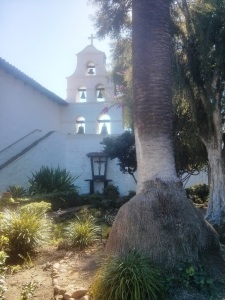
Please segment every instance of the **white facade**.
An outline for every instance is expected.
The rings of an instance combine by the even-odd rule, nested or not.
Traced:
[[[46,96],[26,83],[22,80],[1,68],[1,63],[0,65],[0,135],[1,139],[0,146],[0,150],[8,146],[12,143],[34,130],[39,129],[46,133],[49,131],[54,130],[60,131],[60,121],[61,107]]]
[[[103,148],[100,143],[107,134],[102,132],[103,126],[112,135],[117,135],[123,133],[123,127],[122,108],[115,105],[114,100],[114,84],[105,67],[106,58],[104,53],[96,49],[93,45],[89,45],[84,50],[77,54],[77,65],[73,74],[67,78],[67,96],[66,101],[46,89],[14,67],[0,58],[0,194],[6,190],[9,185],[19,185],[27,188],[28,177],[43,166],[67,168],[74,176],[79,176],[75,183],[81,194],[89,193],[89,183],[86,179],[92,179],[90,159],[86,155],[91,152],[101,152]],[[109,159],[107,177],[113,185],[118,186],[121,195],[126,195],[130,191],[136,190],[136,185],[130,175],[121,173],[116,160]],[[102,192],[103,183],[95,182],[95,191]],[[194,176],[193,185],[199,180]],[[206,175],[200,182],[207,181]],[[187,186],[191,185],[189,180]]]
[[[104,53],[96,49],[93,45],[89,45],[84,50],[77,54],[77,65],[74,73],[67,78],[67,99],[63,100],[41,86],[33,80],[0,58],[0,189],[0,194],[10,185],[20,185],[27,188],[28,177],[42,166],[59,167],[65,168],[78,178],[75,183],[78,187],[81,194],[89,193],[89,182],[85,179],[91,179],[91,165],[86,153],[93,152],[102,152],[101,140],[108,135],[101,133],[102,127],[106,127],[109,134],[121,134],[123,130],[122,108],[114,105],[114,85],[105,67],[106,58]],[[108,160],[108,166],[107,179],[112,180],[112,184],[119,187],[120,195],[125,195],[131,190],[135,190],[136,187],[131,176],[121,173],[115,161]],[[102,191],[103,183],[95,183],[95,191]],[[82,134],[78,134],[80,125],[83,129]]]

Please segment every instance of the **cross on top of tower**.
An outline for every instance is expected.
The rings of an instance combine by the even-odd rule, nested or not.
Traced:
[[[91,36],[87,38],[91,40],[91,45],[93,45],[93,39],[97,38],[92,35],[94,34],[91,34]]]

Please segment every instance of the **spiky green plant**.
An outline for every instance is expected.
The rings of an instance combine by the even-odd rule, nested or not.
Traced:
[[[18,185],[10,185],[9,187],[8,185],[7,192],[10,192],[12,196],[13,199],[16,199],[25,197],[27,193],[26,189],[25,189],[22,187]]]
[[[28,283],[24,285],[23,286],[23,290],[20,296],[19,300],[27,300],[31,299],[33,295],[35,290],[38,286],[38,282],[32,280]]]
[[[49,233],[51,229],[51,222],[44,217],[40,217],[40,215],[33,213],[28,213],[25,211],[16,210],[18,211],[11,211],[6,209],[3,214],[3,217],[1,221],[1,234],[8,238],[8,248],[10,256],[18,257],[20,253],[20,255],[27,256],[28,253],[31,254],[35,252],[36,248],[48,239]]]
[[[72,245],[81,250],[86,248],[87,247],[92,244],[100,238],[100,235],[101,231],[100,227],[96,225],[94,217],[90,215],[83,219],[77,216],[76,219],[69,223],[69,224],[65,229],[65,237],[69,240]]]
[[[161,276],[159,270],[152,266],[148,257],[133,250],[127,254],[119,257],[109,257],[97,273],[90,289],[90,293],[93,300],[113,300],[117,299],[124,300],[143,300],[147,299],[156,300],[163,296],[164,292],[164,284]]]
[[[72,176],[70,172],[65,169],[61,169],[60,167],[55,168],[51,168],[47,166],[42,166],[39,170],[34,172],[30,178],[28,176],[28,182],[30,186],[29,188],[29,192],[31,195],[40,194],[54,193],[61,192],[76,192],[76,188],[74,184],[74,181],[80,176]]]

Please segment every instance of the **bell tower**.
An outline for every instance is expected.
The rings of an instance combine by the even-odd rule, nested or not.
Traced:
[[[95,38],[92,34],[89,38],[90,44],[77,54],[77,64],[74,72],[71,76],[67,77],[67,96],[66,100],[69,104],[62,115],[62,123],[64,127],[64,131],[73,134],[115,134],[119,134],[123,132],[122,109],[121,107],[117,109],[114,102],[115,90],[113,81],[109,73],[106,68],[106,58],[105,53],[95,48],[93,42]]]
[[[112,100],[114,93],[114,85],[105,67],[106,63],[106,58],[105,53],[96,49],[93,44],[93,40],[94,38],[93,33],[89,39],[91,40],[91,44],[84,48],[81,52],[77,54],[77,64],[76,68],[74,72],[71,76],[67,77],[67,101],[71,103],[76,102],[98,102],[108,101]]]

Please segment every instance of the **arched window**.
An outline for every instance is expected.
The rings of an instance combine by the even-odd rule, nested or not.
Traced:
[[[97,133],[102,134],[110,134],[111,132],[111,125],[110,118],[108,114],[101,114],[98,119],[98,129]]]
[[[103,85],[101,84],[100,84],[96,86],[96,98],[98,102],[102,102],[105,101],[105,90]]]
[[[79,134],[84,134],[85,132],[85,118],[80,116],[80,117],[77,118],[76,123],[76,133]]]
[[[87,74],[89,76],[91,76],[96,75],[96,71],[95,64],[93,62],[89,62],[87,65],[86,75]]]
[[[81,102],[86,102],[86,87],[83,86],[79,88],[78,91],[78,101]]]

